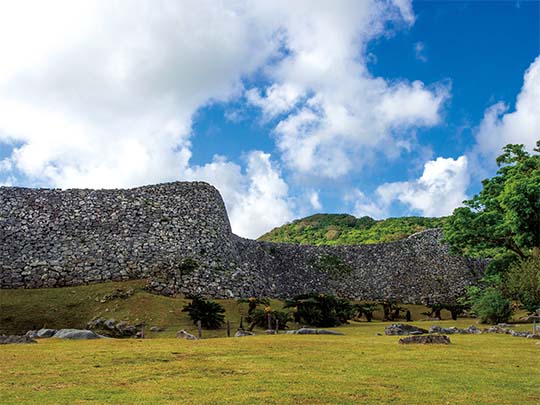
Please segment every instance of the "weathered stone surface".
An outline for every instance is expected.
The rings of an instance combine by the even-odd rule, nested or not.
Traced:
[[[53,338],[70,339],[76,340],[97,339],[104,337],[94,332],[89,330],[73,329],[60,329],[54,334]]]
[[[48,338],[53,337],[57,330],[53,329],[41,329],[37,331],[36,336],[38,338]]]
[[[285,333],[290,334],[312,334],[331,335],[344,335],[342,332],[330,330],[321,329],[309,328],[299,328],[301,329],[288,331]]]
[[[19,344],[38,343],[34,339],[26,335],[21,336],[15,335],[0,335],[0,345],[3,344]]]
[[[428,330],[411,325],[405,324],[393,324],[385,327],[385,335],[419,335],[428,333]]]
[[[217,190],[208,184],[200,182],[177,182],[123,190],[99,190],[77,189],[65,190],[0,187],[0,288],[33,288],[71,286],[108,281],[149,278],[149,289],[164,295],[180,294],[224,298],[253,296],[283,298],[314,291],[362,300],[379,300],[392,299],[407,303],[453,303],[468,285],[476,284],[482,273],[484,262],[451,256],[447,246],[441,243],[441,230],[429,230],[397,242],[373,245],[335,246],[314,246],[261,242],[245,239],[232,234],[223,202]],[[341,263],[338,270],[318,266],[328,256]],[[103,297],[101,301],[129,296],[128,292],[116,292],[110,297]]]
[[[440,326],[436,325],[434,325],[429,329],[429,333],[450,334],[479,334],[483,332],[478,328],[473,325],[472,325],[465,329],[461,329],[456,327],[444,328]]]
[[[110,337],[119,338],[128,337],[132,337],[136,336],[139,331],[140,333],[140,328],[134,325],[129,325],[127,322],[123,321],[118,322],[114,319],[110,319],[106,320],[102,318],[96,318],[87,323],[87,329],[91,330],[97,333]]]
[[[409,337],[399,339],[399,344],[450,344],[451,342],[449,337],[445,335],[422,335],[420,336],[407,336]]]
[[[234,337],[240,337],[255,336],[255,333],[248,331],[240,329],[238,329],[235,333]]]

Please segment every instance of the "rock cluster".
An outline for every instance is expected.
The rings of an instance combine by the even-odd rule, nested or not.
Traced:
[[[399,344],[450,344],[451,342],[449,337],[445,335],[420,335],[418,336],[407,336],[409,337],[399,339]]]
[[[429,333],[450,334],[481,334],[482,330],[473,325],[469,326],[468,328],[462,329],[455,327],[445,328],[437,325],[433,325],[429,330]]]
[[[106,336],[118,338],[131,337],[137,337],[140,333],[141,329],[141,325],[130,325],[124,321],[117,321],[113,319],[96,318],[87,323],[87,328],[91,330],[96,331]]]
[[[407,324],[393,324],[385,327],[385,335],[420,335],[428,333],[428,330],[411,325]]]
[[[0,335],[0,345],[5,344],[19,344],[38,343],[34,339],[30,337],[25,335],[21,336],[17,335]]]
[[[333,335],[345,335],[341,332],[332,330],[319,329],[307,328],[304,327],[297,330],[292,330],[285,332],[288,334],[297,334],[304,335],[302,334]]]
[[[76,340],[91,339],[96,339],[105,337],[92,331],[84,329],[61,329],[57,330],[53,329],[41,329],[39,330],[32,330],[27,332],[24,336],[29,339],[44,338],[51,338],[72,339]]]
[[[476,283],[482,274],[484,263],[450,255],[448,247],[441,242],[441,230],[429,230],[397,242],[373,245],[335,246],[315,246],[262,242],[241,238],[232,234],[224,204],[218,191],[209,184],[198,182],[177,182],[124,190],[59,190],[0,187],[0,288],[34,288],[68,286],[108,281],[147,278],[151,290],[164,295],[200,295],[215,298],[250,297],[266,297],[285,298],[314,291],[334,294],[358,300],[381,300],[392,299],[407,303],[453,303],[466,287]],[[340,264],[325,267],[321,263]]]

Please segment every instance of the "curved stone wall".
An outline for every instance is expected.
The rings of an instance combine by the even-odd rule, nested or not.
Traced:
[[[198,182],[177,182],[124,190],[59,190],[0,187],[0,287],[5,288],[34,288],[76,285],[115,280],[149,278],[149,288],[162,294],[200,294],[215,298],[261,296],[283,298],[306,292],[327,292],[358,299],[395,299],[407,303],[452,302],[467,286],[478,282],[484,263],[449,255],[447,246],[440,243],[440,230],[431,230],[414,235],[405,240],[386,244],[345,246],[313,246],[260,242],[241,238],[232,234],[223,201],[217,190],[209,184]]]

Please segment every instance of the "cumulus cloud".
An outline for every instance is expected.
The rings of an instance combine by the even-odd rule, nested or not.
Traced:
[[[315,191],[314,191],[310,193],[309,198],[310,203],[313,209],[317,210],[321,210],[322,209],[322,205],[319,199],[319,193]]]
[[[390,82],[370,76],[366,66],[365,45],[372,39],[386,33],[389,21],[395,27],[413,25],[414,15],[409,0],[320,2],[302,1],[251,2],[247,1],[95,1],[83,3],[57,0],[47,2],[22,0],[0,4],[0,144],[10,145],[1,178],[33,185],[63,187],[122,187],[184,179],[206,179],[218,185],[230,212],[234,231],[251,237],[291,218],[288,187],[268,154],[257,151],[248,153],[243,167],[222,157],[199,167],[191,163],[192,118],[198,109],[211,103],[243,100],[260,108],[267,119],[276,119],[275,138],[282,159],[293,171],[335,178],[361,167],[361,157],[378,148],[390,151],[394,135],[414,126],[429,126],[438,123],[440,108],[448,94],[448,88],[428,86],[420,82]],[[255,75],[268,85],[244,89],[244,83]]]
[[[463,201],[467,199],[466,191],[469,184],[468,161],[466,156],[461,156],[456,159],[439,157],[435,160],[430,161],[425,164],[423,173],[421,177],[413,181],[386,183],[378,187],[376,192],[381,207],[387,207],[396,200],[407,206],[414,212],[418,212],[426,216],[442,216],[451,214],[456,207],[461,206]]]
[[[277,144],[284,160],[291,169],[304,175],[314,174],[318,177],[336,178],[361,168],[366,161],[363,157],[371,151],[379,150],[396,157],[396,136],[405,137],[409,128],[436,125],[440,120],[440,110],[449,93],[448,87],[441,84],[428,86],[419,81],[403,81],[391,82],[371,75],[367,68],[366,44],[373,38],[385,33],[385,23],[390,21],[407,27],[415,21],[409,1],[390,2],[353,2],[355,6],[344,2],[325,7],[311,7],[309,23],[302,17],[305,12],[305,3],[293,2],[283,20],[286,55],[266,70],[273,83],[264,89],[250,89],[245,96],[254,105],[259,106],[265,116],[283,114],[275,128]]]
[[[355,188],[346,194],[344,199],[346,203],[352,204],[352,213],[357,217],[369,216],[375,219],[382,219],[388,215],[388,207],[380,202],[374,201],[368,197],[360,190]]]
[[[503,102],[499,102],[493,105],[486,110],[476,136],[477,144],[474,153],[486,157],[490,161],[500,154],[503,146],[509,143],[518,144],[524,144],[528,149],[532,150],[536,142],[540,137],[540,55],[531,64],[525,73],[522,89],[517,97],[514,111],[510,112],[509,107]]]
[[[252,151],[246,157],[246,168],[244,173],[240,166],[217,155],[212,162],[200,167],[189,168],[186,174],[189,179],[205,180],[216,186],[223,196],[226,204],[229,216],[234,232],[242,236],[255,238],[267,231],[292,219],[292,204],[288,197],[288,186],[281,177],[279,171],[272,162],[269,154],[259,151]]]
[[[411,214],[420,214],[424,216],[443,216],[451,214],[455,208],[461,206],[463,201],[468,198],[466,193],[470,179],[468,168],[468,160],[466,156],[461,156],[457,159],[440,157],[425,163],[423,173],[419,178],[409,181],[385,183],[381,185],[376,189],[373,197],[369,197],[357,188],[345,194],[344,201],[351,205],[353,214],[358,217],[366,215],[376,219],[388,217],[392,209],[392,204],[399,203],[405,205]]]

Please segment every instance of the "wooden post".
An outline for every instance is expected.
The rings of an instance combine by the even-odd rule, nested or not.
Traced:
[[[227,331],[227,337],[230,337],[231,330],[230,327],[230,322],[228,319],[226,323]]]
[[[239,329],[241,330],[245,329],[243,327],[243,318],[241,315]]]
[[[533,335],[536,335],[537,330],[536,323],[536,319],[533,319]]]
[[[145,323],[143,322],[141,326],[141,339],[144,339],[145,335]]]
[[[276,325],[275,334],[278,334],[279,332],[279,319],[276,319]]]
[[[198,334],[198,338],[201,339],[202,337],[202,324],[200,320],[198,321],[197,322]]]
[[[271,314],[269,313],[267,314],[268,318],[268,329],[270,330],[272,329]]]

